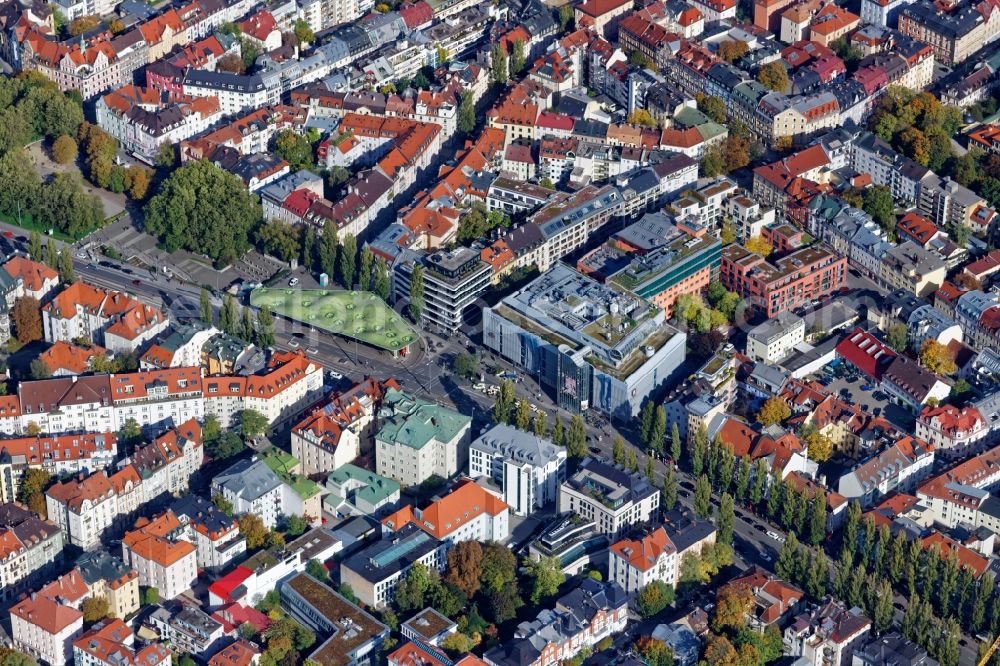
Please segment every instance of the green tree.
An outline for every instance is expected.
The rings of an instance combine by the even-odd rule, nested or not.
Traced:
[[[809,542],[813,545],[818,545],[823,542],[826,537],[827,514],[826,503],[826,496],[824,491],[819,490],[810,503],[809,528]]]
[[[236,336],[238,331],[239,323],[239,319],[237,305],[236,301],[232,294],[227,292],[223,299],[223,305],[220,314],[219,323],[220,327],[227,335]]]
[[[678,425],[676,422],[672,424],[671,433],[671,445],[670,452],[672,460],[675,465],[679,464],[682,452],[681,439]]]
[[[52,149],[52,154],[53,160],[60,164],[64,165],[74,162],[78,155],[78,147],[76,141],[68,135],[61,135],[53,142]]]
[[[560,30],[564,33],[572,29],[574,21],[573,7],[567,4],[559,7],[559,14]]]
[[[457,354],[453,362],[453,370],[457,376],[466,379],[473,379],[479,376],[479,358],[474,354],[462,352]]]
[[[543,600],[554,597],[558,592],[559,588],[565,581],[565,576],[563,572],[561,563],[558,557],[542,557],[536,561],[529,562],[527,566],[527,573],[532,582],[531,602],[536,605]]]
[[[239,328],[239,337],[248,343],[252,342],[255,337],[255,330],[251,313],[249,307],[243,307],[241,313],[241,320]]]
[[[753,476],[753,481],[750,492],[750,501],[753,506],[757,506],[763,500],[767,485],[767,462],[760,458],[755,465]]]
[[[584,421],[582,415],[576,414],[571,419],[566,438],[567,453],[570,458],[577,459],[581,459],[587,456],[586,439],[586,431]]]
[[[887,234],[894,234],[896,225],[895,206],[891,191],[887,186],[877,185],[865,188],[862,209],[871,216]]]
[[[692,471],[695,476],[699,476],[703,473],[704,455],[708,445],[708,437],[705,425],[702,422],[692,438],[692,449],[691,453]]]
[[[275,343],[275,336],[273,324],[273,317],[269,307],[265,305],[259,309],[257,316],[256,338],[255,342],[258,346],[263,348],[272,347]]]
[[[233,504],[222,495],[220,494],[215,494],[212,498],[212,502],[217,508],[228,516],[232,517],[234,509]]]
[[[65,284],[69,284],[75,281],[75,274],[72,255],[69,251],[64,251],[59,256],[59,265],[58,269],[61,281]]]
[[[721,98],[717,96],[700,94],[696,98],[698,109],[716,123],[725,123],[727,119],[727,111],[725,101]]]
[[[459,110],[458,128],[460,132],[467,134],[471,133],[475,128],[477,120],[476,114],[475,103],[471,90],[465,90],[461,95],[461,100]]]
[[[820,550],[815,557],[811,560],[806,578],[805,590],[814,600],[821,600],[826,596],[829,583],[829,564],[825,554]]]
[[[799,543],[793,532],[789,533],[779,552],[778,558],[775,563],[775,572],[778,577],[784,580],[794,582],[797,577],[797,566],[799,547]]]
[[[240,412],[240,423],[242,435],[247,438],[254,438],[265,433],[268,429],[270,424],[267,418],[259,412],[253,409],[245,409]]]
[[[906,352],[908,345],[908,331],[906,325],[902,323],[895,323],[890,325],[887,334],[887,342],[896,351],[902,353]]]
[[[337,258],[340,250],[340,243],[336,226],[331,220],[327,219],[324,223],[324,225],[319,244],[319,256],[320,268],[328,275],[331,280],[336,279]]]
[[[656,404],[651,400],[647,400],[643,406],[640,417],[640,440],[645,446],[649,446],[651,439],[651,434],[655,417]]]
[[[355,237],[348,233],[344,238],[340,249],[338,265],[340,282],[349,290],[354,288],[357,257],[357,242]]]
[[[424,304],[424,288],[423,267],[418,264],[414,264],[411,274],[409,298],[410,296],[409,309],[411,315],[416,322],[420,322]]]
[[[612,460],[615,464],[621,466],[625,466],[627,462],[627,457],[625,443],[624,439],[618,434],[616,434],[613,440]]]
[[[557,413],[553,426],[551,437],[552,440],[555,445],[560,446],[565,445],[565,428],[560,415]]]
[[[200,304],[200,315],[203,322],[210,325],[214,324],[214,319],[213,310],[211,304],[208,289],[202,288],[200,294],[199,300]]]
[[[520,75],[525,67],[526,61],[525,42],[520,39],[516,39],[513,44],[512,53],[510,57],[510,64],[511,76],[516,77]]]
[[[29,238],[28,254],[33,261],[40,262],[43,260],[43,252],[41,235],[36,231],[31,231]]]
[[[665,445],[666,429],[666,413],[663,406],[659,405],[656,410],[653,424],[650,434],[650,440],[648,444],[649,449],[657,453],[662,453]]]
[[[373,287],[374,291],[383,301],[388,302],[389,298],[389,292],[390,286],[388,274],[388,268],[382,257],[377,257],[375,264],[375,275],[373,283]]]
[[[271,220],[261,225],[256,234],[258,243],[262,250],[266,253],[272,255],[285,262],[292,262],[300,256],[301,250],[298,230],[283,222],[276,220]]]
[[[160,237],[166,250],[187,249],[208,255],[221,265],[232,263],[250,248],[249,235],[262,216],[258,198],[248,192],[239,177],[225,171],[205,159],[182,166],[173,172],[162,184],[158,193],[145,206],[145,230]]]
[[[47,518],[45,491],[52,481],[52,475],[43,469],[30,467],[24,471],[19,492],[19,501],[43,518]]]
[[[678,486],[674,467],[668,465],[664,478],[661,496],[661,506],[664,511],[672,511],[676,506],[678,498]]]
[[[509,380],[503,380],[500,385],[500,389],[495,402],[493,410],[493,420],[497,423],[510,423],[513,410],[515,406],[515,388],[513,383]]]
[[[302,535],[309,527],[309,525],[303,517],[294,514],[287,517],[284,527],[284,530],[287,536],[294,538]]]
[[[360,252],[358,275],[358,281],[360,285],[360,289],[366,291],[371,290],[372,286],[372,281],[374,262],[375,258],[370,248],[366,244]]]
[[[773,396],[766,401],[756,416],[756,420],[763,426],[768,426],[782,423],[790,417],[791,411],[786,402],[781,398],[777,396]]]
[[[529,404],[526,400],[521,399],[516,401],[516,405],[514,411],[514,424],[518,429],[526,432],[530,429],[531,419],[531,414]]]
[[[548,435],[548,429],[547,416],[544,411],[539,410],[534,416],[533,425],[533,433],[540,438],[546,438]]]
[[[707,519],[711,514],[711,484],[707,476],[704,474],[698,477],[695,485],[694,510],[697,516],[703,519]]]
[[[158,604],[160,599],[159,591],[157,587],[146,587],[143,593],[143,605],[149,606]]]
[[[498,43],[493,45],[490,56],[491,69],[490,70],[490,79],[492,84],[503,86],[507,84],[509,72],[508,60],[506,52],[501,44]]]
[[[718,540],[727,544],[732,544],[735,520],[734,505],[733,497],[728,492],[724,492],[721,497],[719,509],[717,525],[718,529]]]
[[[300,19],[294,23],[294,34],[300,43],[311,44],[315,41],[315,35],[313,31],[306,20]]]
[[[789,89],[790,83],[786,67],[782,61],[778,61],[770,62],[762,66],[758,72],[757,79],[764,86],[772,90],[780,92],[784,92]]]
[[[655,616],[675,601],[675,592],[672,586],[660,580],[654,580],[640,591],[636,601],[637,606],[641,615],[646,618]]]

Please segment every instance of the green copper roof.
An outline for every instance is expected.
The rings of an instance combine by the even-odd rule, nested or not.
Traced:
[[[425,401],[395,389],[390,388],[386,393],[380,415],[386,421],[376,437],[380,441],[405,445],[415,449],[421,449],[433,439],[444,442],[451,441],[460,431],[471,423],[471,417],[459,413],[432,402]]]
[[[347,464],[335,470],[328,475],[327,486],[336,485],[342,487],[348,484],[352,485],[351,491],[355,497],[359,498],[374,506],[378,505],[400,490],[400,483],[351,464]],[[331,494],[326,497],[326,503],[339,503],[341,499]]]

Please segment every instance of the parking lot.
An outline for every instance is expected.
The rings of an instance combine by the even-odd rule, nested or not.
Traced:
[[[819,372],[815,379],[825,382],[829,391],[848,402],[859,406],[867,413],[885,418],[891,423],[902,429],[911,430],[915,424],[915,417],[908,409],[890,402],[887,395],[880,391],[876,383],[860,373],[853,373],[847,368],[838,370],[838,374],[834,376]]]

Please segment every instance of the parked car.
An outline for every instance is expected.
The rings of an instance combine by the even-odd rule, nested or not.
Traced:
[[[293,287],[299,284],[299,280],[297,277],[293,277],[288,281],[288,285]]]
[[[868,392],[873,390],[875,388],[871,385],[869,384],[865,384],[861,386],[861,390],[865,392]]]
[[[332,379],[339,380],[343,379],[343,374],[338,372],[334,370],[329,370],[329,375]]]

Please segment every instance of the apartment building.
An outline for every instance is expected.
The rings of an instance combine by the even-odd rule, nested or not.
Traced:
[[[881,282],[891,290],[901,289],[921,297],[927,296],[937,290],[946,278],[948,269],[945,261],[939,255],[924,248],[911,241],[907,241],[887,250],[882,257],[879,276]]]
[[[722,249],[720,277],[724,286],[748,299],[751,305],[770,318],[782,312],[795,310],[810,301],[835,292],[846,284],[847,259],[823,244],[808,246],[795,251],[773,262],[769,261],[738,244],[734,244]]]
[[[63,530],[68,542],[85,550],[92,550],[101,546],[103,536],[118,525],[138,508],[142,483],[132,467],[126,468],[109,476],[103,470],[86,477],[81,475],[53,485],[46,492],[47,516]]]
[[[509,520],[509,507],[501,500],[470,479],[465,478],[458,481],[448,493],[421,509],[408,505],[382,519],[383,532],[398,532],[407,525],[412,523],[449,546],[464,541],[472,540],[482,542],[494,541],[504,543],[510,535]]]
[[[923,0],[907,5],[898,14],[898,28],[901,33],[919,40],[931,46],[937,60],[947,65],[957,65],[1000,36],[1000,18],[997,7],[991,3],[980,6],[962,2],[950,11],[946,11],[927,1]]]
[[[489,666],[540,666],[572,659],[585,650],[591,650],[602,640],[624,631],[627,622],[628,596],[618,583],[613,581],[601,582],[586,577],[580,586],[559,598],[554,608],[541,610],[534,620],[521,622],[516,629],[512,640],[489,650],[484,654],[483,659]]]
[[[795,617],[783,633],[785,645],[789,647],[792,656],[803,658],[804,663],[814,666],[850,666],[855,649],[860,647],[868,638],[872,623],[858,608],[847,609],[839,603],[831,600],[819,607]]]
[[[963,459],[981,450],[987,443],[987,438],[990,433],[990,427],[974,404],[960,408],[953,405],[946,404],[937,406],[927,406],[922,409],[916,420],[916,436],[932,445],[935,449],[937,457],[945,459]]]
[[[161,640],[168,643],[178,651],[193,654],[211,654],[219,650],[226,641],[224,625],[203,612],[198,607],[181,602],[176,602],[164,606],[156,607],[148,617],[149,624],[159,633]]]
[[[675,587],[679,577],[679,565],[680,559],[676,547],[670,539],[662,525],[638,540],[626,539],[614,543],[609,549],[609,579],[615,581],[629,594],[635,594],[654,581],[660,581]]]
[[[867,509],[891,493],[896,492],[910,493],[932,471],[935,455],[934,446],[911,436],[906,436],[841,477],[838,484],[838,492],[849,500],[859,502],[862,507]]]
[[[59,276],[57,271],[43,263],[37,262],[16,254],[3,264],[3,270],[17,282],[16,297],[28,296],[42,302],[59,286]]]
[[[233,514],[240,515],[250,513],[258,516],[269,529],[275,528],[282,513],[282,480],[263,462],[255,457],[239,461],[212,479],[213,494],[220,494],[233,505]]]
[[[75,666],[120,666],[124,664],[141,664],[145,666],[168,666],[172,659],[172,652],[160,643],[148,643],[140,647],[136,647],[132,629],[119,618],[99,622],[78,637],[73,643],[73,657]]]
[[[52,666],[62,666],[73,663],[73,642],[83,631],[83,613],[75,608],[62,604],[50,597],[35,593],[26,597],[10,608],[11,637],[15,648],[35,657]]]
[[[137,571],[140,585],[157,588],[162,599],[173,599],[192,587],[197,577],[197,549],[193,544],[180,538],[179,533],[182,527],[178,517],[169,510],[152,519],[140,519],[136,524],[136,530],[126,533],[122,541],[123,561]]]
[[[430,571],[442,572],[447,562],[448,544],[435,538],[416,523],[410,523],[398,530],[341,561],[340,566],[341,581],[348,584],[361,602],[370,607],[381,608],[394,601],[396,589],[413,565],[419,562]]]
[[[0,543],[4,544],[3,554],[0,558],[0,600],[6,601],[14,599],[34,584],[44,579],[53,572],[62,557],[64,538],[62,530],[54,523],[42,519],[19,503],[7,502],[0,505]]]
[[[141,345],[165,330],[169,322],[159,309],[142,303],[128,295],[117,291],[108,291],[80,282],[75,282],[67,287],[41,309],[45,338],[49,342],[65,341],[70,342],[83,338],[101,345],[110,351],[127,353],[136,352]]]
[[[376,471],[379,475],[394,479],[404,485],[417,485],[434,474],[447,479],[466,467],[471,418],[437,404],[426,401],[390,387],[385,393],[378,415],[381,426],[375,436]]]
[[[805,334],[805,320],[791,312],[780,312],[776,316],[753,328],[747,334],[747,342],[746,353],[754,362],[776,363],[782,360],[792,352],[796,346],[804,342]]]
[[[651,520],[659,510],[660,490],[654,487],[639,474],[631,474],[618,467],[594,458],[586,458],[580,465],[577,472],[560,485],[559,508],[560,513],[569,512],[578,514],[583,518],[594,522],[597,530],[613,539],[618,536],[630,525]]]
[[[174,97],[164,100],[159,90],[129,85],[100,97],[95,106],[97,124],[109,134],[118,140],[123,149],[148,163],[153,163],[164,144],[172,146],[206,131],[223,117],[217,98],[213,97],[192,98]]]
[[[177,518],[183,530],[182,537],[196,546],[196,563],[199,568],[209,571],[218,572],[246,553],[246,540],[240,533],[237,520],[223,512],[211,502],[197,495],[187,495],[177,500],[170,506],[170,510]]]
[[[997,488],[1000,483],[1000,447],[994,447],[949,469],[926,481],[918,487],[916,495],[933,513],[934,519],[948,528],[964,522],[973,525],[980,524],[979,512],[985,502]]]
[[[939,403],[947,398],[951,390],[951,385],[913,360],[903,356],[897,356],[887,368],[882,377],[880,388],[889,395],[891,399],[917,413],[932,400]]]
[[[76,568],[91,597],[101,597],[107,600],[110,618],[125,619],[140,609],[139,579],[138,572],[105,550],[95,550],[83,554],[76,560]]]

